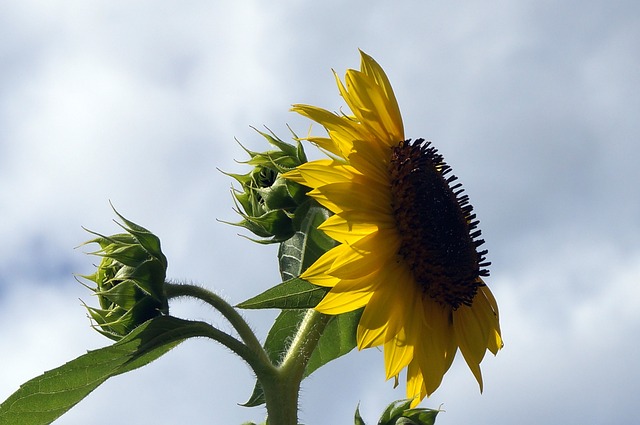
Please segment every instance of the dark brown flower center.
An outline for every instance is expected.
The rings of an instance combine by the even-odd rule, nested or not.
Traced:
[[[400,256],[409,266],[417,283],[425,294],[440,303],[456,309],[461,305],[471,305],[479,287],[483,285],[480,276],[488,276],[488,270],[483,268],[491,264],[485,261],[486,250],[478,251],[478,247],[485,242],[478,238],[482,232],[476,229],[479,223],[466,195],[462,195],[461,183],[454,183],[458,178],[450,174],[451,168],[444,161],[441,155],[423,139],[417,139],[414,143],[409,140],[400,142],[393,150],[389,168],[391,184],[393,213],[401,238]]]

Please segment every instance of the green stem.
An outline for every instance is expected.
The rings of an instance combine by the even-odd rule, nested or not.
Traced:
[[[303,318],[291,344],[278,367],[274,367],[256,336],[242,317],[233,307],[217,295],[199,286],[187,284],[175,284],[166,282],[165,287],[167,298],[190,296],[204,301],[220,312],[231,324],[238,333],[244,344],[231,336],[213,327],[209,329],[207,336],[223,344],[239,355],[251,366],[262,386],[267,410],[269,425],[298,425],[298,400],[301,382],[308,362],[323,332],[331,317],[309,309]]]
[[[306,366],[325,328],[331,317],[309,309],[305,315],[294,338],[278,368],[275,379],[262,382],[268,415],[269,425],[297,425],[298,401],[300,386]]]
[[[247,348],[250,355],[242,355],[231,346],[224,342],[229,339],[222,340],[214,338],[241,356],[252,368],[259,379],[267,379],[275,373],[275,369],[258,339],[249,326],[236,309],[216,294],[206,289],[196,285],[186,284],[176,284],[165,281],[165,289],[167,298],[187,297],[191,297],[199,299],[207,303],[220,312],[230,323],[234,328],[244,343],[244,345],[234,338],[223,332],[213,328]]]
[[[259,359],[254,355],[256,354],[244,344],[232,336],[218,329],[207,323],[199,321],[194,321],[191,326],[198,331],[191,336],[201,336],[210,338],[222,344],[237,354],[251,366],[255,370],[256,368],[260,369],[262,366]]]

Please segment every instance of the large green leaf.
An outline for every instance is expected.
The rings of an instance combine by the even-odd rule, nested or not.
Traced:
[[[363,309],[359,309],[354,311],[334,316],[325,328],[315,349],[306,367],[304,376],[306,377],[322,366],[329,362],[350,352],[356,345],[356,331]]]
[[[328,288],[319,287],[299,278],[294,278],[273,287],[258,295],[239,304],[238,307],[248,309],[265,309],[269,308],[290,309],[303,309],[315,307],[322,299],[328,291]]]
[[[101,384],[109,378],[135,369],[152,362],[189,337],[206,335],[209,325],[202,322],[188,321],[168,316],[161,316],[147,321],[118,342],[110,346],[91,351],[55,369],[49,371],[27,382],[0,405],[0,425],[32,425],[49,424],[70,409]]]
[[[330,216],[329,211],[313,202],[309,201],[299,207],[296,211],[293,223],[296,230],[294,236],[280,244],[278,256],[282,281],[287,281],[296,278],[323,254],[335,246],[335,241],[316,228],[321,224]]]

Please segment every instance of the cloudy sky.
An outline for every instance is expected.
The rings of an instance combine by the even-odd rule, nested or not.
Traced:
[[[266,146],[250,126],[267,126],[286,139],[288,123],[299,135],[307,132],[309,123],[287,111],[292,103],[312,103],[334,111],[342,106],[331,72],[359,66],[358,47],[372,55],[385,68],[397,93],[408,137],[431,139],[463,182],[478,215],[492,265],[488,282],[500,303],[505,349],[482,363],[486,389],[482,395],[462,358],[457,358],[439,390],[422,406],[445,408],[437,424],[635,424],[640,375],[640,199],[636,186],[640,178],[640,2],[629,0],[533,1],[448,1],[346,2],[248,1],[0,1],[0,399],[6,398],[24,381],[109,342],[91,329],[79,299],[91,301],[88,291],[74,280],[73,273],[90,273],[93,260],[74,247],[88,238],[81,226],[107,233],[118,232],[108,200],[123,214],[161,236],[171,278],[203,284],[237,303],[278,282],[274,247],[262,247],[238,236],[239,230],[216,221],[235,219],[229,192],[231,181],[216,168],[242,173],[243,152],[233,138],[256,150]],[[107,382],[56,423],[112,424],[114,416],[128,423],[238,424],[248,420],[263,421],[264,409],[237,406],[248,399],[253,383],[249,369],[222,347],[208,340],[190,340],[148,367]],[[322,369],[303,384],[300,420],[309,425],[350,423],[357,403],[368,423],[375,423],[384,405],[405,395],[384,379],[381,351],[354,352]],[[197,302],[172,305],[175,316],[208,320],[228,330],[228,325]],[[249,312],[244,316],[263,337],[273,312]]]

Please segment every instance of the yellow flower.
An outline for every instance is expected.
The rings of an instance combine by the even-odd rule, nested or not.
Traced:
[[[335,114],[315,106],[296,104],[292,109],[326,127],[328,137],[307,137],[310,141],[329,153],[331,158],[304,163],[283,176],[313,189],[307,194],[334,213],[319,228],[339,243],[304,272],[301,277],[314,284],[332,288],[315,309],[332,316],[365,307],[358,326],[357,341],[359,349],[383,345],[386,378],[396,377],[407,367],[407,397],[413,399],[412,407],[437,389],[459,348],[482,391],[480,364],[487,349],[495,355],[502,345],[497,302],[481,278],[487,276],[485,251],[477,251],[482,242],[471,205],[441,155],[423,139],[406,140],[400,111],[388,78],[380,66],[369,56],[361,52],[361,71],[347,70],[344,85],[336,75],[338,89],[353,114]]]

